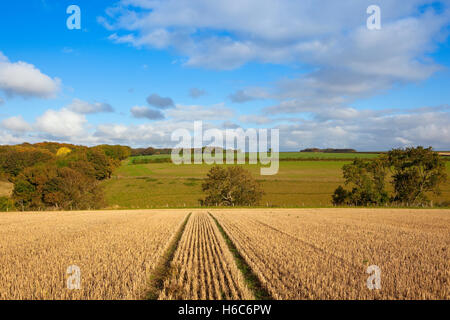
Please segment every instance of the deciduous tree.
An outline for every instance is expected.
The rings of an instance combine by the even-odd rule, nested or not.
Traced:
[[[250,172],[239,166],[235,166],[224,168],[217,166],[213,166],[207,174],[207,177],[202,185],[202,188],[206,195],[205,199],[200,201],[202,205],[212,206],[216,205],[225,206],[238,206],[257,205],[261,199],[263,192],[259,183],[251,176]]]

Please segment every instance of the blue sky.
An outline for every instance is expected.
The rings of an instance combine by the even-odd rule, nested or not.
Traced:
[[[450,27],[450,1],[413,0],[406,2],[387,0],[377,1],[381,11],[381,30],[368,30],[366,9],[373,2],[362,0],[347,1],[343,4],[329,0],[312,2],[263,0],[217,1],[146,0],[94,1],[21,0],[0,3],[0,145],[49,140],[92,145],[100,143],[121,143],[133,146],[173,146],[170,135],[177,128],[191,128],[194,120],[203,120],[206,127],[229,128],[280,128],[280,148],[285,151],[313,147],[356,148],[360,150],[379,150],[414,145],[430,145],[441,150],[450,149],[450,45],[448,34]],[[68,30],[66,8],[73,3],[81,8],[81,30]]]

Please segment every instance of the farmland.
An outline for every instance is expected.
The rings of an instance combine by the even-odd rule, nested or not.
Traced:
[[[124,160],[121,167],[116,170],[112,179],[103,182],[108,206],[114,208],[135,209],[139,208],[188,207],[195,207],[199,205],[198,200],[204,196],[201,188],[202,180],[206,175],[211,166],[205,164],[199,165],[177,165],[170,163],[163,163],[131,164],[129,160]],[[351,161],[339,160],[324,160],[318,161],[305,160],[301,161],[280,161],[280,168],[278,174],[271,176],[263,176],[259,175],[260,165],[243,165],[262,185],[265,194],[261,202],[261,206],[294,207],[322,207],[331,206],[331,195],[339,184],[343,184],[342,167]],[[442,186],[442,195],[429,197],[436,203],[450,200],[450,178]],[[447,173],[450,177],[450,161],[446,161]]]
[[[279,157],[280,161],[297,161],[320,160],[353,160],[354,158],[369,159],[373,159],[379,157],[380,153],[336,153],[314,152],[280,152]],[[154,163],[171,162],[171,154],[153,154],[155,155],[139,156],[134,156],[129,159],[129,164],[150,163]],[[248,152],[244,155],[240,154],[248,160],[250,155]],[[254,156],[258,157],[258,154],[254,155]],[[224,160],[225,158],[225,152],[224,154]]]
[[[156,267],[167,254],[172,239],[180,232],[180,238],[169,261],[162,261],[170,267],[156,298],[161,299],[252,299],[257,296],[236,256],[235,249],[259,283],[275,299],[450,299],[450,210],[376,209],[325,209],[264,209],[162,210],[124,210],[118,211],[1,213],[0,221],[0,299],[144,299]],[[377,265],[381,271],[381,290],[368,290],[366,283],[369,274],[365,272],[370,265]],[[81,289],[67,290],[67,268],[71,265],[80,266]],[[226,237],[231,240],[232,250]]]
[[[172,263],[172,274],[166,282],[159,298],[162,299],[216,299],[254,299],[253,295],[246,286],[243,278],[236,266],[233,260],[231,253],[229,252],[223,239],[212,220],[206,213],[198,212],[193,215],[189,221],[179,247],[175,255],[175,259]]]
[[[146,291],[146,282],[152,269],[165,249],[166,245],[186,215],[186,212],[144,212],[140,211],[126,212],[110,212],[99,211],[91,212],[1,213],[0,219],[0,299],[139,299]],[[79,266],[81,273],[81,290],[67,290],[66,281],[69,276],[66,272],[70,265]]]
[[[262,282],[276,299],[450,299],[450,254],[448,250],[450,246],[450,211],[435,211],[347,209],[330,209],[286,210],[277,211],[258,211],[252,210],[218,211],[213,212]],[[369,276],[364,272],[369,265],[377,265],[382,271],[382,290],[367,290],[365,280]]]

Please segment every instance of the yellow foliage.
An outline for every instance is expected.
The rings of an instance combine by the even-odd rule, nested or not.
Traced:
[[[62,147],[60,148],[59,148],[56,154],[56,156],[64,156],[70,153],[71,153],[72,150],[66,147]]]

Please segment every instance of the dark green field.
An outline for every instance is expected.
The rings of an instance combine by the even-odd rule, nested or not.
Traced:
[[[280,152],[279,157],[280,161],[290,161],[325,160],[351,160],[355,158],[359,158],[368,159],[375,158],[380,155],[376,153],[335,153],[313,152]],[[154,154],[156,155],[140,156],[135,156],[130,158],[130,162],[136,161],[136,163],[143,162],[171,162],[171,154]],[[247,160],[249,155],[247,152],[246,156]]]
[[[198,207],[198,199],[203,197],[201,189],[202,180],[206,175],[211,166],[207,165],[175,165],[171,163],[165,163],[131,164],[130,160],[125,160],[121,167],[117,169],[113,178],[103,183],[109,208],[134,208],[171,207]],[[343,183],[341,167],[351,161],[336,160],[310,161],[304,159],[300,161],[280,161],[280,168],[277,175],[269,176],[260,176],[260,165],[244,165],[262,185],[265,192],[261,205],[284,207],[322,207],[331,205],[331,195],[337,186]],[[443,194],[438,197],[432,197],[435,203],[450,200],[450,182],[448,181],[443,187]],[[450,162],[446,162],[447,172],[450,177]]]

